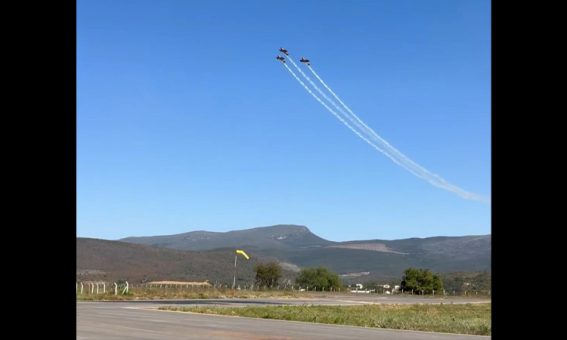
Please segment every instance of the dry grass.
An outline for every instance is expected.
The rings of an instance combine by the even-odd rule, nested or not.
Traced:
[[[491,335],[491,303],[483,304],[425,305],[421,304],[409,305],[374,305],[352,306],[273,306],[251,307],[185,307],[173,306],[159,307],[163,310],[169,310],[239,316],[312,322],[370,327],[411,330],[480,335]]]
[[[136,287],[130,289],[128,294],[124,295],[120,294],[114,296],[114,292],[108,292],[104,294],[77,294],[77,300],[86,301],[124,300],[147,300],[170,299],[203,299],[226,298],[267,298],[271,297],[284,298],[295,298],[312,296],[323,297],[326,295],[321,292],[302,292],[286,290],[273,290],[259,291],[239,290],[225,289],[183,288],[140,288]]]

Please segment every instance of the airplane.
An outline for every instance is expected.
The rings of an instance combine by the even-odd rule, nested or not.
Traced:
[[[282,48],[280,48],[279,51],[287,55],[289,55],[288,51],[286,49]]]
[[[300,62],[305,63],[309,66],[310,66],[310,60],[306,59],[303,57],[300,59]]]
[[[285,63],[285,58],[278,55],[276,58],[278,60],[282,62],[283,63]]]

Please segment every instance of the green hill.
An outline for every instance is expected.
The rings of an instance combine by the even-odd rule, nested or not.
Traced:
[[[260,258],[275,258],[288,263],[290,268],[294,265],[300,267],[317,266],[322,265],[342,275],[364,272],[364,278],[354,276],[353,280],[400,277],[407,267],[417,267],[428,268],[435,272],[467,272],[490,271],[491,253],[491,235],[452,237],[436,237],[393,240],[366,240],[339,242],[326,240],[314,234],[306,226],[288,225],[277,225],[267,227],[221,232],[194,231],[182,234],[144,237],[128,237],[120,241],[174,250],[197,251],[211,253],[208,261],[213,261],[216,249],[227,248],[226,253],[231,249],[242,248]],[[207,270],[213,271],[214,265]]]
[[[77,280],[103,280],[107,281],[126,280],[130,282],[137,282],[159,280],[173,280],[200,281],[209,280],[212,284],[216,281],[227,283],[232,283],[234,271],[234,249],[220,249],[208,251],[182,251],[116,241],[86,238],[77,238]],[[253,265],[259,261],[275,260],[271,258],[255,254],[250,260],[240,260],[238,266],[238,279],[251,284],[254,278]],[[290,272],[285,273],[289,276]]]

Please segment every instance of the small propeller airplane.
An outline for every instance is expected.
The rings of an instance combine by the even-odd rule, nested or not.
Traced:
[[[300,62],[303,63],[308,64],[306,65],[310,66],[310,60],[307,59],[303,57],[301,57]]]
[[[282,62],[283,63],[285,63],[285,58],[278,55],[277,57],[276,55],[276,59]]]
[[[289,55],[288,51],[286,49],[282,48],[280,48],[279,51],[287,55]]]

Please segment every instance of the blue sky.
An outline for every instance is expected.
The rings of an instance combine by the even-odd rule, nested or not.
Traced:
[[[79,0],[77,4],[77,236],[114,239],[130,236],[160,235],[199,230],[224,231],[277,224],[304,224],[321,237],[336,241],[360,239],[391,239],[445,235],[489,234],[491,229],[491,204],[468,200],[431,185],[409,173],[359,139],[310,96],[275,59],[279,47],[288,48],[294,57],[307,56],[321,77],[361,119],[396,148],[421,165],[467,191],[491,196],[490,28],[490,2],[477,0],[302,1],[207,1]]]

